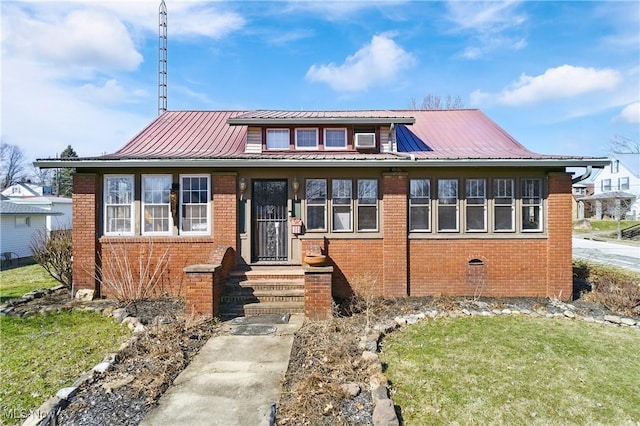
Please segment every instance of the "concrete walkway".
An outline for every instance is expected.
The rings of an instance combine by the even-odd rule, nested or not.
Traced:
[[[304,320],[302,315],[293,315],[287,324],[275,324],[269,320],[251,324],[259,331],[269,332],[268,327],[275,327],[275,333],[263,335],[232,335],[231,333],[237,326],[228,321],[225,325],[228,333],[213,337],[205,344],[187,367],[175,380],[173,384],[161,398],[158,406],[148,413],[141,425],[222,425],[226,426],[269,425],[271,404],[278,401],[281,389],[281,383],[287,370],[295,332],[301,327]]]
[[[606,264],[640,272],[640,246],[606,241],[606,242],[573,237],[573,257],[577,258]]]

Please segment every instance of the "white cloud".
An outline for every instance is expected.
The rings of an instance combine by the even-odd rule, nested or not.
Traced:
[[[354,0],[328,1],[306,0],[290,0],[283,12],[298,13],[301,11],[310,12],[317,15],[321,15],[324,19],[334,20],[353,19],[354,14],[358,14],[367,9],[375,9],[401,7],[403,3],[407,3],[408,0],[383,0],[370,1]]]
[[[77,89],[75,91],[83,101],[106,105],[115,105],[121,103],[133,103],[148,96],[144,90],[140,89],[128,90],[124,87],[115,79],[110,79],[101,84],[86,83]]]
[[[571,98],[586,93],[602,90],[612,90],[618,85],[622,78],[621,74],[617,71],[609,68],[601,69],[578,67],[566,65],[548,69],[542,74],[534,77],[522,74],[519,80],[495,95],[477,90],[471,94],[471,104],[478,104],[496,103],[500,104],[516,106],[527,104],[533,104],[553,99]]]
[[[387,35],[375,35],[370,42],[354,54],[347,57],[342,65],[336,65],[332,63],[325,65],[312,65],[307,72],[306,77],[310,81],[327,83],[331,88],[337,91],[363,91],[373,85],[388,82],[394,80],[400,72],[414,64],[415,60],[414,56],[406,51]]]
[[[622,121],[630,123],[640,123],[640,102],[635,102],[625,107],[618,116],[617,118]]]

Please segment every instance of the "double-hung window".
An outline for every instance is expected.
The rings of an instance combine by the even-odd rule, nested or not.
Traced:
[[[486,221],[487,215],[486,206],[487,202],[486,191],[486,179],[468,179],[465,181],[466,217],[466,231],[476,232],[481,231],[487,231],[487,226]]]
[[[266,129],[266,148],[269,150],[273,149],[282,150],[284,149],[288,151],[290,143],[289,129]]]
[[[458,232],[458,179],[438,179],[438,210],[437,214],[438,222],[438,231]]]
[[[607,192],[612,190],[611,183],[611,179],[603,179],[601,182],[601,189],[603,192]]]
[[[515,211],[514,204],[514,179],[493,179],[494,211],[494,230],[500,232],[511,231],[515,231],[514,220],[514,215]]]
[[[430,179],[412,179],[410,182],[410,197],[409,204],[410,214],[410,231],[430,231]]]
[[[104,179],[104,222],[105,234],[110,235],[133,235],[134,193],[134,179],[132,175],[106,175]]]
[[[348,231],[352,231],[352,180],[348,179],[333,179],[332,182],[332,230],[337,232]]]
[[[538,231],[542,230],[542,183],[540,179],[521,179],[522,211],[522,231]]]
[[[623,177],[618,179],[619,183],[618,181],[619,186],[619,190],[624,191],[625,191],[629,190],[630,186],[629,185],[629,177]]]
[[[358,222],[357,227],[358,231],[378,231],[378,225],[377,221],[378,213],[378,181],[375,179],[359,179],[357,182],[358,197],[357,218]]]
[[[180,225],[181,233],[186,234],[206,234],[210,233],[211,226],[210,219],[210,180],[208,175],[180,175],[181,184],[180,211]]]
[[[324,146],[326,150],[346,149],[347,145],[347,136],[346,129],[342,128],[343,129],[324,129]]]
[[[142,175],[142,234],[171,234],[172,228],[172,224],[170,202],[170,194],[172,179],[172,175]]]
[[[299,128],[295,130],[295,145],[296,149],[306,149],[310,150],[318,148],[318,129]]]
[[[327,231],[326,221],[327,193],[327,179],[306,179],[306,229],[312,231]]]

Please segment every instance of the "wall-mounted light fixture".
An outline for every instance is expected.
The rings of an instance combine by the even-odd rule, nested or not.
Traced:
[[[297,200],[298,196],[298,193],[300,188],[300,184],[297,178],[295,177],[294,176],[292,183],[292,189],[294,196],[294,200]]]
[[[239,186],[240,198],[241,202],[243,200],[243,196],[247,188],[247,184],[246,183],[245,178],[241,177],[239,180]]]

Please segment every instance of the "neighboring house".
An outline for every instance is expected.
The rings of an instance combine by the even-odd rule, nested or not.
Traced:
[[[612,153],[610,156],[610,165],[597,172],[593,179],[594,187],[594,192],[592,196],[583,199],[589,203],[589,207],[593,212],[596,218],[600,219],[605,216],[611,216],[607,207],[615,204],[615,200],[631,200],[628,210],[625,215],[627,219],[640,219],[640,153]]]
[[[375,284],[372,291],[387,298],[447,295],[503,297],[572,297],[571,225],[572,181],[565,167],[605,167],[607,159],[535,154],[524,147],[478,110],[431,111],[172,111],[163,113],[116,153],[93,158],[37,160],[39,168],[74,167],[74,291],[85,287],[108,293],[95,278],[98,263],[104,271],[126,257],[134,266],[149,253],[151,240],[155,254],[168,253],[162,284],[163,291],[185,295],[188,313],[219,314],[223,278],[232,269],[248,269],[263,265],[276,266],[264,277],[271,280],[285,267],[294,268],[313,247],[320,246],[331,267],[305,268],[305,313],[324,318],[331,310],[331,297],[349,297],[365,279]],[[205,266],[212,263],[221,265],[222,269]]]
[[[37,185],[27,182],[21,182],[12,185],[6,188],[2,191],[2,195],[13,199],[17,198],[28,197],[35,197],[48,196],[52,195],[52,188],[49,186],[41,186]]]
[[[0,202],[0,215],[1,219],[0,234],[0,253],[4,256],[5,253],[13,253],[14,257],[22,258],[31,256],[31,243],[33,238],[38,232],[42,232],[46,230],[46,220],[48,216],[57,216],[61,213],[27,205],[20,205],[3,199]]]
[[[72,225],[72,199],[70,198],[47,196],[38,196],[34,197],[29,197],[13,198],[9,197],[9,201],[22,205],[27,205],[44,209],[50,211],[57,211],[58,215],[46,217],[46,228],[48,232],[65,229],[71,229]]]
[[[593,195],[594,191],[593,176],[590,177],[572,185],[573,202],[572,205],[572,219],[575,220],[583,219],[591,217],[593,213],[590,208],[586,207],[582,198]]]

